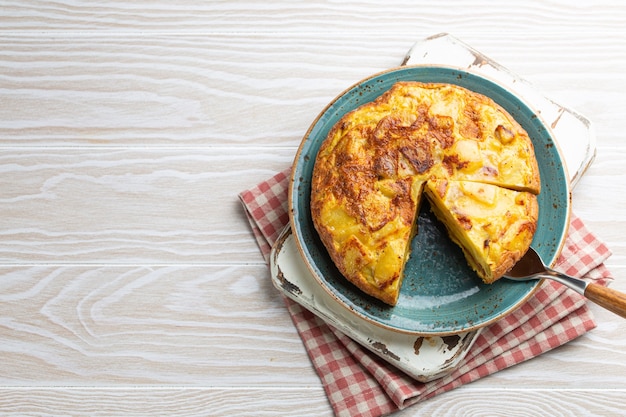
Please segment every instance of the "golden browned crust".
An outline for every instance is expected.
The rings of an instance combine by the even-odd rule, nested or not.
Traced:
[[[396,303],[401,283],[404,264],[408,255],[423,184],[432,180],[441,179],[491,184],[508,189],[538,194],[540,190],[540,179],[532,143],[527,134],[509,114],[489,98],[457,86],[446,84],[427,84],[415,82],[402,82],[396,84],[379,98],[347,114],[333,126],[317,155],[312,178],[311,211],[314,225],[334,262],[345,277],[363,291],[391,305]],[[499,264],[489,275],[503,274],[507,269],[501,270],[519,258],[517,254],[503,253]]]

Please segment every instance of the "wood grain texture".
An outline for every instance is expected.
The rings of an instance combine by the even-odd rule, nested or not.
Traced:
[[[399,44],[394,58],[355,68],[353,58],[348,58],[358,44],[353,40],[346,44],[330,37],[322,41],[313,36],[241,36],[138,35],[116,36],[88,35],[74,36],[63,34],[43,37],[38,36],[0,37],[0,66],[3,70],[4,106],[0,113],[0,144],[12,145],[105,146],[206,146],[218,144],[284,146],[296,146],[316,116],[332,98],[358,79],[389,66],[398,65],[410,43]],[[374,56],[388,49],[394,40],[385,39],[360,49],[364,56],[368,51]]]
[[[43,149],[22,148],[0,153],[0,170],[4,172],[0,185],[0,263],[104,263],[120,264],[189,262],[194,263],[221,262],[263,262],[237,196],[238,192],[288,167],[293,157],[293,149],[256,149],[245,153],[232,148],[180,149]]]
[[[414,42],[433,33],[422,31],[422,35],[390,34],[365,37],[346,34],[307,34],[203,35],[175,34],[73,35],[65,33],[40,36],[33,34],[0,36],[0,67],[2,71],[3,105],[0,109],[0,146],[210,146],[214,144],[280,146],[296,146],[314,119],[330,100],[363,77],[400,64],[405,53]],[[619,62],[626,62],[626,35],[598,45],[586,38],[573,40],[568,34],[528,35],[522,39],[512,38],[497,39],[475,34],[465,40],[535,84],[547,95],[570,106],[593,120],[603,145],[620,144],[616,133],[620,115],[626,111],[626,104],[619,100],[605,100],[616,95],[615,82],[621,75]]]
[[[33,31],[47,30],[64,31],[132,31],[237,33],[272,32],[309,32],[322,33],[327,31],[362,34],[374,31],[401,31],[422,29],[432,33],[443,29],[470,30],[496,34],[515,33],[520,36],[533,27],[542,32],[558,32],[608,31],[622,25],[619,5],[611,1],[574,5],[564,0],[546,1],[509,2],[498,6],[486,2],[470,6],[461,0],[452,0],[440,5],[402,0],[383,3],[372,1],[319,1],[315,2],[299,1],[293,2],[284,0],[269,2],[238,1],[234,2],[226,0],[206,2],[188,0],[176,2],[142,0],[134,2],[113,1],[95,6],[87,2],[73,1],[41,1],[23,2],[12,0],[4,3],[3,29],[14,31],[24,30]]]
[[[151,389],[134,389],[130,388],[115,390],[95,387],[91,389],[77,388],[14,390],[0,389],[0,415],[43,415],[58,416],[62,415],[83,416],[105,415],[146,416],[162,415],[193,416],[268,416],[275,417],[284,416],[321,417],[332,416],[323,391],[319,388],[310,388],[298,390],[271,388],[249,389],[243,398],[240,392],[220,388],[178,389],[173,388]],[[623,413],[622,403],[623,391],[591,389],[562,392],[531,389],[520,390],[496,388],[468,388],[449,392],[395,414],[399,417],[426,415],[435,417],[460,416],[484,417],[497,415],[508,416],[574,416],[621,417]],[[489,409],[498,403],[498,410]]]
[[[585,297],[589,300],[594,302],[600,306],[626,319],[626,294],[625,294],[614,289],[591,283],[590,283],[585,292]]]
[[[115,390],[96,387],[90,388],[70,388],[50,389],[40,388],[25,390],[14,389],[10,390],[0,388],[0,415],[35,415],[58,416],[67,415],[78,416],[126,416],[130,417],[175,415],[183,417],[204,416],[229,417],[245,416],[276,417],[282,416],[325,417],[332,415],[323,390],[318,387],[301,388],[297,390],[286,388],[269,388],[247,387],[244,393],[226,388],[214,387],[192,389],[188,388],[177,389],[168,387],[158,388],[124,388]]]
[[[592,119],[598,142],[597,159],[573,192],[573,209],[614,252],[607,264],[616,278],[612,287],[626,292],[626,179],[623,170],[626,148],[623,138],[626,91],[623,75],[626,65],[626,7],[614,0],[581,4],[561,0],[517,2],[479,2],[345,1],[115,1],[109,2],[4,0],[0,20],[0,338],[0,415],[34,415],[329,416],[333,413],[278,293],[274,290],[236,194],[290,165],[303,134],[329,101],[360,78],[399,64],[414,41],[448,31],[525,78],[550,97]],[[537,358],[435,398],[397,415],[535,416],[622,415],[626,405],[626,322],[593,305],[598,327],[581,338]]]
[[[117,266],[41,266],[0,268],[0,355],[3,359],[0,371],[0,386],[58,385],[63,386],[98,385],[121,386],[129,385],[234,386],[308,386],[317,383],[317,377],[312,371],[299,338],[284,307],[284,301],[273,288],[265,265],[153,266],[116,267]]]

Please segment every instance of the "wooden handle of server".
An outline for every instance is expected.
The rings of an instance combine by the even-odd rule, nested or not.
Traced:
[[[594,283],[587,284],[587,286],[584,293],[585,297],[608,310],[625,318],[626,318],[626,294]]]

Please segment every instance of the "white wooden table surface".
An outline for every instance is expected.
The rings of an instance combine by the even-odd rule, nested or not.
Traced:
[[[597,159],[573,192],[573,209],[614,252],[607,264],[617,279],[612,286],[626,292],[626,7],[623,2],[523,1],[519,2],[411,1],[154,1],[3,0],[0,9],[0,415],[35,415],[328,416],[332,413],[318,379],[269,276],[236,197],[238,193],[290,165],[300,139],[320,110],[342,90],[367,75],[398,65],[414,42],[441,32],[451,33],[535,84],[545,94],[585,115],[594,122],[598,143]],[[598,327],[580,339],[533,360],[439,396],[397,415],[535,416],[624,415],[626,408],[626,321],[594,307]]]

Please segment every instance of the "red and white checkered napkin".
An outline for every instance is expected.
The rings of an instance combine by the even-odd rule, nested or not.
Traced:
[[[559,284],[546,281],[530,299],[513,313],[484,329],[468,354],[453,373],[434,381],[421,384],[361,346],[296,303],[286,298],[287,307],[337,416],[380,416],[393,412],[534,357],[574,339],[596,326],[583,297]],[[251,226],[263,254],[267,261],[273,243],[288,221],[287,200],[289,169],[239,194],[250,221]],[[609,249],[587,230],[580,219],[572,215],[568,238],[555,268],[571,275],[584,277],[605,285],[612,278],[603,263],[610,255]]]

